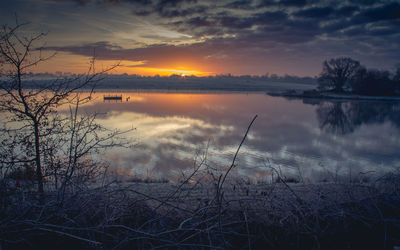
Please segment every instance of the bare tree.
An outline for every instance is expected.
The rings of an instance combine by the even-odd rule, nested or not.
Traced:
[[[37,184],[37,191],[43,198],[44,190],[44,177],[53,163],[53,171],[57,165],[63,164],[64,171],[62,188],[65,189],[65,185],[72,177],[79,159],[83,159],[89,152],[100,147],[115,145],[115,141],[105,143],[120,133],[116,131],[108,134],[104,138],[97,135],[102,128],[94,123],[94,117],[83,117],[78,115],[78,107],[91,99],[91,95],[96,84],[105,72],[110,70],[114,67],[98,72],[94,72],[94,60],[92,60],[87,73],[70,78],[66,78],[49,81],[32,82],[27,79],[26,75],[28,70],[34,66],[53,57],[55,55],[44,56],[37,44],[46,35],[42,33],[26,36],[21,32],[21,28],[26,25],[17,23],[14,27],[3,26],[0,35],[0,112],[8,116],[6,120],[9,124],[2,127],[3,134],[9,135],[8,146],[20,145],[17,149],[13,150],[12,159],[6,160],[2,158],[2,163],[19,164],[33,164],[35,171],[35,177]],[[72,106],[70,116],[61,115],[56,109],[64,105]],[[77,91],[84,88],[89,92],[84,97]],[[64,152],[64,160],[61,161],[60,152]],[[43,168],[45,161],[47,170]],[[65,139],[65,133],[69,139]]]
[[[324,61],[323,65],[323,69],[318,80],[320,89],[328,89],[332,88],[336,92],[343,92],[345,85],[349,83],[354,77],[356,73],[359,69],[361,67],[359,62],[349,58],[341,57],[343,58],[339,58],[331,59],[328,61]]]

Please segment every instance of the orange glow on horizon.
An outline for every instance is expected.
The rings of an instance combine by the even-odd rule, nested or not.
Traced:
[[[177,75],[182,76],[182,77],[191,75],[200,76],[204,76],[215,75],[211,72],[203,72],[191,69],[183,68],[183,67],[178,69],[164,68],[151,68],[141,67],[137,70],[142,73],[137,73],[137,74],[149,76],[156,76],[154,75],[164,76]]]
[[[202,76],[207,76],[214,75],[217,73],[200,70],[202,67],[193,63],[187,63],[188,66],[173,66],[177,64],[173,62],[170,63],[171,67],[167,65],[164,67],[146,67],[146,62],[142,61],[131,61],[123,60],[119,61],[115,60],[95,60],[95,71],[99,72],[117,65],[119,65],[106,73],[111,74],[121,74],[149,76],[165,76],[178,75],[183,77],[192,75],[201,77]],[[27,70],[36,73],[49,73],[56,74],[60,72],[64,73],[83,74],[88,72],[91,58],[60,52],[53,58],[29,69]]]

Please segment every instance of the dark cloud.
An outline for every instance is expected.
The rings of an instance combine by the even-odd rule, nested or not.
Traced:
[[[55,47],[47,47],[43,49],[47,50],[51,50],[67,52],[74,54],[92,57],[93,56],[94,56],[100,59],[117,60],[118,60],[118,56],[120,59],[122,55],[117,55],[119,51],[123,51],[121,47],[116,45],[114,45],[104,41],[100,41],[100,42],[85,44],[81,46],[77,46]],[[106,53],[108,56],[105,57]],[[115,56],[114,53],[112,53],[115,52]]]
[[[395,19],[400,22],[400,3],[392,3],[384,6],[370,9],[366,10],[363,14],[367,17],[372,21],[385,20],[391,20]]]
[[[264,0],[260,1],[260,2],[257,7],[259,8],[262,7],[269,7],[274,6],[276,5],[276,1],[274,0]]]
[[[392,21],[396,23],[399,28],[400,28],[400,4],[393,2],[395,3],[391,3],[384,5],[380,5],[363,9],[351,20],[355,24],[371,23],[378,22],[383,20]]]
[[[345,30],[343,33],[344,34],[347,36],[354,37],[352,36],[357,36],[365,33],[365,27],[363,26],[355,26],[351,27]]]
[[[343,6],[335,10],[335,15],[337,15],[339,17],[349,17],[353,15],[354,13],[360,9],[358,6],[348,5],[344,6]]]
[[[205,6],[197,6],[195,7],[183,9],[178,8],[172,9],[167,9],[163,8],[159,9],[159,15],[163,17],[171,18],[178,17],[183,17],[190,16],[195,14],[199,14],[200,15],[205,13],[207,9],[207,7]]]
[[[107,2],[115,2],[119,4],[124,3],[129,3],[132,5],[134,13],[141,16],[146,16],[155,13],[162,17],[169,18],[179,17],[183,17],[194,14],[199,14],[204,13],[206,7],[201,5],[190,8],[183,8],[183,5],[188,4],[196,4],[198,0],[163,0],[159,1],[155,0],[138,0],[140,1],[132,0],[101,0]]]
[[[286,7],[302,7],[307,5],[307,0],[263,0],[259,3],[258,7],[271,7],[275,6]]]
[[[253,9],[252,4],[252,0],[237,0],[239,1],[234,1],[229,3],[225,5],[226,8],[239,9]]]
[[[315,7],[311,8],[305,9],[294,13],[294,16],[298,17],[313,18],[325,18],[332,14],[334,11],[333,7]]]
[[[362,5],[366,6],[373,5],[378,3],[378,4],[382,2],[382,0],[351,0],[353,1],[348,1],[354,4]]]
[[[209,27],[215,25],[212,22],[208,21],[206,17],[193,17],[184,23],[192,27]],[[183,22],[180,22],[180,24],[183,24]],[[174,23],[177,24],[179,23]]]
[[[378,36],[387,36],[392,35],[400,33],[399,32],[391,28],[385,27],[381,28],[379,28],[370,30],[364,33],[365,35]],[[400,39],[398,39],[398,42],[400,42]]]
[[[183,4],[188,3],[193,3],[193,4],[197,3],[197,0],[51,0],[49,1],[62,2],[74,2],[80,5],[86,5],[90,3],[95,3],[99,5],[117,5],[128,4],[132,5],[134,9],[134,13],[140,15],[145,16],[143,15],[148,15],[155,12],[165,17],[184,16],[191,12],[192,10],[187,9],[183,11],[179,9]],[[175,10],[167,10],[172,8]],[[150,8],[148,9],[141,9],[143,8]]]
[[[174,25],[177,25],[181,27],[180,31],[184,32],[188,32],[194,34],[198,36],[205,35],[213,35],[235,33],[240,36],[246,33],[245,30],[251,28],[256,25],[260,26],[264,26],[279,25],[279,30],[285,29],[284,25],[280,26],[288,20],[288,16],[285,12],[281,11],[266,11],[263,13],[256,14],[252,16],[232,16],[227,12],[219,13],[218,15],[210,16],[198,16],[190,18],[186,21],[182,21],[174,22]]]
[[[278,24],[279,23],[285,23],[288,18],[288,15],[283,11],[267,11],[261,14],[256,14],[253,19],[254,23],[257,24],[263,24],[268,25],[272,23]]]
[[[306,5],[307,4],[307,0],[280,0],[279,3],[280,5],[287,6],[291,6],[302,7]]]
[[[110,4],[121,4],[126,3],[142,5],[151,5],[157,8],[162,9],[168,7],[178,7],[183,3],[187,2],[191,3],[195,3],[198,1],[194,0],[145,0],[92,0],[93,1],[98,3],[99,4],[103,3]],[[86,0],[86,1],[90,1],[90,0]]]
[[[152,4],[152,1],[150,0],[93,0],[98,2],[97,3],[115,4],[129,3],[134,4],[148,5]]]
[[[185,2],[194,3],[198,2],[196,1],[198,0],[163,0],[159,1],[158,5],[162,7],[167,7],[169,6],[176,7]]]
[[[215,52],[218,48],[217,46],[213,47],[213,46],[201,43],[186,45],[174,46],[176,45],[162,45],[164,44],[148,46],[143,48],[129,49],[122,49],[106,43],[102,42],[101,43],[87,44],[80,46],[49,47],[45,48],[47,50],[61,51],[84,56],[91,56],[95,55],[98,60],[119,60],[142,61],[146,63],[139,66],[159,67],[167,64],[172,61],[201,61],[204,55]]]
[[[236,29],[240,29],[249,28],[253,26],[254,24],[253,20],[248,18],[240,18],[229,16],[222,16],[219,20],[218,22],[221,27],[224,27]]]
[[[83,6],[91,2],[91,0],[51,0],[49,1],[56,2],[72,2]]]

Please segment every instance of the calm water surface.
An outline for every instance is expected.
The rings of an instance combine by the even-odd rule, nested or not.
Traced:
[[[207,163],[210,167],[224,169],[230,165],[234,154],[252,118],[257,114],[258,116],[237,159],[235,174],[256,181],[270,180],[270,166],[281,170],[286,177],[296,176],[306,181],[320,181],[335,176],[350,177],[359,177],[372,173],[381,173],[400,169],[400,104],[393,102],[339,101],[326,101],[306,99],[289,100],[281,97],[273,97],[263,94],[226,94],[128,93],[122,93],[123,101],[103,101],[103,95],[108,93],[97,93],[95,100],[91,105],[83,107],[86,111],[103,113],[99,118],[100,123],[110,128],[126,129],[137,128],[125,136],[135,142],[132,149],[120,149],[107,152],[104,156],[115,166],[130,174],[143,177],[175,179],[193,168],[194,160],[207,149]]]

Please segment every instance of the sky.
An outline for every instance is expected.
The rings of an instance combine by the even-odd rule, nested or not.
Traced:
[[[351,57],[369,68],[391,70],[400,67],[400,2],[391,0],[345,0],[339,1],[289,0],[93,0],[0,0],[0,24],[14,26],[17,15],[19,23],[30,22],[21,29],[26,34],[34,34],[42,31],[47,34],[38,45],[47,53],[57,52],[55,57],[31,69],[32,72],[61,72],[82,73],[88,70],[90,59],[95,56],[97,69],[104,69],[117,62],[120,66],[111,72],[116,74],[165,75],[176,74],[201,76],[223,74],[244,75],[287,74],[301,76],[316,76],[322,71],[322,61],[338,57]]]

